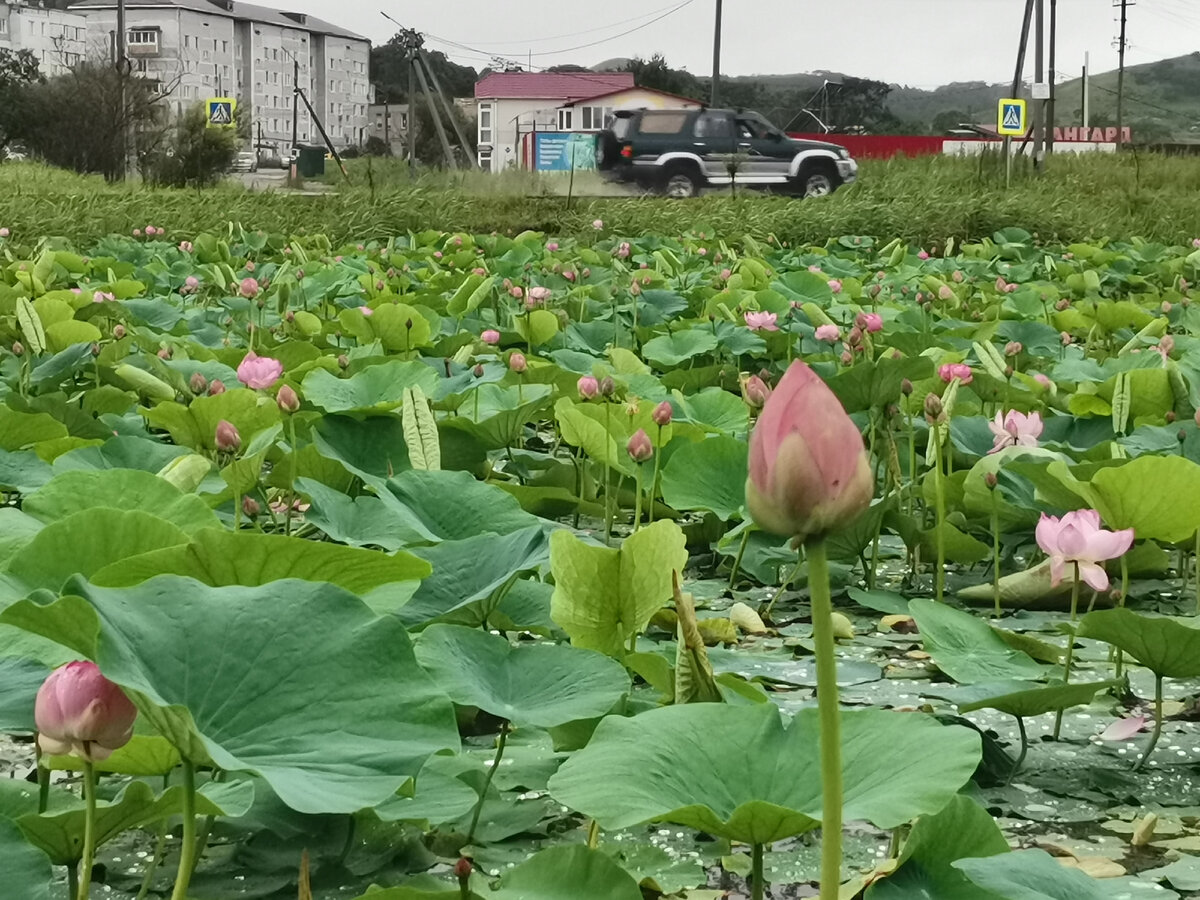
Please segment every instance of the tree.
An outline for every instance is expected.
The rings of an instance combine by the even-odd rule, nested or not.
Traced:
[[[836,131],[862,130],[879,132],[894,128],[898,121],[887,107],[887,98],[891,91],[891,86],[883,82],[845,76],[839,85],[829,85],[829,108],[831,120],[828,124]]]
[[[636,86],[679,95],[700,101],[707,99],[708,91],[696,76],[682,69],[671,69],[662,54],[654,54],[649,60],[638,58],[631,59],[624,70],[633,73]]]
[[[237,154],[240,141],[237,128],[208,127],[207,113],[203,104],[195,104],[177,119],[163,144],[144,155],[142,159],[143,171],[147,181],[158,185],[178,187],[202,187],[214,185],[228,172]],[[240,108],[235,115],[246,120]]]
[[[942,135],[958,127],[962,124],[971,122],[971,114],[958,109],[941,112],[934,116],[931,125],[931,132],[936,135]]]
[[[372,48],[370,55],[370,69],[375,86],[377,103],[408,103],[409,66],[407,51],[401,35],[397,34],[385,44]],[[429,62],[430,67],[448,98],[473,96],[477,75],[473,68],[459,65],[451,61],[441,51],[425,50],[425,57]],[[415,85],[420,92],[419,79]]]
[[[415,125],[414,144],[414,154],[419,161],[432,165],[441,166],[445,164],[445,155],[434,125],[428,104],[423,96],[415,107],[415,116],[410,109],[410,123]],[[477,131],[473,124],[468,122],[460,110],[452,104],[451,112],[468,138],[471,152],[475,152],[477,140]],[[457,148],[458,142],[452,125],[444,110],[438,105],[441,120],[452,148]],[[455,149],[456,157],[460,163],[466,163],[461,150]]]
[[[20,127],[21,92],[31,85],[43,83],[45,79],[39,69],[37,60],[29,50],[14,51],[6,48],[0,48],[0,149],[6,147],[13,138],[13,130]]]

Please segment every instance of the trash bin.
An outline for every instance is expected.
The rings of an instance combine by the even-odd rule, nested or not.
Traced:
[[[325,148],[317,146],[303,146],[299,148],[299,153],[296,163],[298,176],[302,178],[319,176],[324,174]]]

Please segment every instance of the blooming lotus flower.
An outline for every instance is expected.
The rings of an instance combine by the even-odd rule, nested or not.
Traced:
[[[270,388],[281,376],[283,369],[283,364],[278,360],[267,357],[260,357],[250,350],[239,365],[237,369],[237,379],[251,389],[263,389]]]
[[[645,462],[653,457],[654,450],[653,445],[645,430],[639,428],[630,438],[627,444],[627,451],[631,459],[637,463]]]
[[[754,312],[753,311],[745,313],[745,325],[752,331],[778,331],[777,322],[777,314],[770,312]]]
[[[874,490],[874,478],[860,432],[830,389],[803,361],[794,361],[766,402],[750,437],[746,500],[753,519],[764,528],[775,533],[794,536],[796,542],[821,535],[849,523],[869,506]]]
[[[621,242],[616,251],[616,255],[620,258],[628,258],[631,253],[631,245],[627,242]]]
[[[186,253],[191,253],[194,248],[192,242],[184,240],[180,242],[179,247],[180,251]]]
[[[581,397],[585,400],[590,400],[599,395],[600,391],[599,381],[593,376],[587,375],[580,378],[577,383],[577,389]]]
[[[939,377],[947,384],[956,378],[963,384],[969,384],[973,379],[973,375],[969,366],[964,363],[946,363],[939,367],[938,372]]]
[[[1043,513],[1036,527],[1035,536],[1039,546],[1051,559],[1051,586],[1056,586],[1062,581],[1064,569],[1067,563],[1075,564],[1082,580],[1098,592],[1109,588],[1109,579],[1100,562],[1122,556],[1133,545],[1134,529],[1113,532],[1102,529],[1099,511],[1091,509],[1070,511],[1060,519]]]
[[[987,424],[994,436],[994,445],[990,453],[995,453],[1007,447],[1014,446],[1038,447],[1038,439],[1043,429],[1043,422],[1039,413],[1035,411],[1027,415],[1011,409],[1007,414],[997,413],[994,421]]]
[[[815,330],[814,337],[819,341],[834,343],[840,339],[840,331],[838,326],[831,324],[819,325]]]
[[[481,334],[481,339],[485,344],[494,345],[498,345],[501,339],[500,331],[493,329],[486,329]]]
[[[863,312],[856,316],[855,322],[858,327],[863,330],[870,333],[875,333],[881,331],[883,326],[882,316],[877,313],[867,313]]]
[[[257,280],[251,277],[247,277],[240,282],[239,289],[240,295],[248,299],[254,299],[258,294],[260,289]]]
[[[56,755],[71,754],[89,761],[104,760],[131,739],[137,711],[133,704],[118,686],[103,676],[95,664],[88,661],[75,661],[58,668],[49,675],[37,693],[35,704],[35,721],[38,732],[38,743],[43,752]]]

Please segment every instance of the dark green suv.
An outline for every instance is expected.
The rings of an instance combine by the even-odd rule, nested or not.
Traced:
[[[812,196],[826,195],[857,178],[857,165],[845,148],[831,143],[791,139],[756,112],[719,109],[618,111],[609,127],[597,136],[596,166],[611,179],[630,183],[674,197],[692,197],[706,187],[735,185]]]

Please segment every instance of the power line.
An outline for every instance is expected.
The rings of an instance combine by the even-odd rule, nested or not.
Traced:
[[[675,5],[668,7],[663,7],[631,18],[608,24],[578,31],[543,37],[524,39],[527,44],[541,43],[605,31],[655,16],[660,13],[673,11]],[[483,46],[510,45],[514,42],[510,40],[500,41],[482,41],[472,40],[470,44],[477,44]]]

